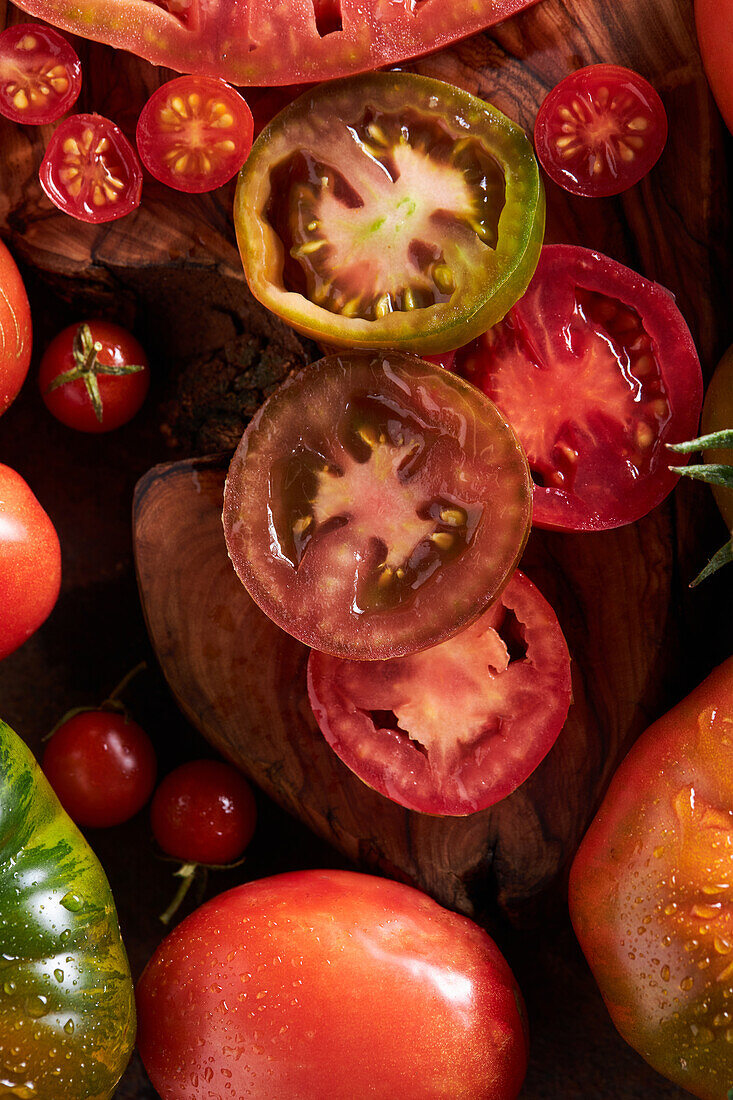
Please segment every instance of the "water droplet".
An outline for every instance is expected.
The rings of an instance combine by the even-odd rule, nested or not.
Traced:
[[[73,1019],[69,1018],[64,1025],[64,1031],[70,1035],[74,1033],[75,1027]]]
[[[661,977],[664,982],[668,982],[670,979],[670,969],[668,965],[662,967],[661,973]]]
[[[70,891],[61,898],[60,903],[67,911],[74,912],[80,911],[84,903],[83,899],[80,895]]]
[[[680,983],[680,988],[685,991],[689,991],[693,986],[694,982],[692,977],[685,977]]]
[[[35,1019],[43,1017],[48,1012],[48,998],[42,995],[35,995],[26,999],[25,1008],[28,1015]]]
[[[64,972],[61,968],[54,969],[54,976],[57,981],[61,983],[64,979]]]
[[[16,991],[16,986],[14,982],[10,981],[6,981],[3,985],[3,989],[6,995],[11,995]]]

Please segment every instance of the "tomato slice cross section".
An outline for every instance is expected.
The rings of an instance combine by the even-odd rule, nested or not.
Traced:
[[[70,43],[54,29],[41,24],[25,23],[9,27],[0,34],[0,114],[20,124],[38,125],[54,122],[73,106],[80,92],[82,77],[80,60]]]
[[[469,384],[435,365],[397,353],[378,355],[357,351],[320,360],[284,384],[265,404],[246,431],[229,469],[224,502],[224,524],[230,558],[251,596],[276,623],[308,645],[342,656],[372,660],[422,649],[454,633],[477,616],[505,585],[523,549],[530,520],[531,483],[526,462],[515,436],[493,405]]]

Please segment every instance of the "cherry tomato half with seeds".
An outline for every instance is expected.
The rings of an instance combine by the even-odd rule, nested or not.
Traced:
[[[24,23],[9,27],[0,34],[0,114],[18,123],[32,125],[40,125],[54,122],[74,105],[80,93],[82,76],[80,60],[70,43],[54,29],[37,23]]]
[[[230,465],[224,497],[224,527],[230,558],[251,596],[274,622],[307,645],[338,656],[372,660],[401,655],[433,645],[468,625],[498,595],[510,577],[524,548],[530,521],[531,483],[525,458],[513,432],[492,403],[469,384],[440,367],[401,353],[352,352],[319,360],[285,382],[252,419]]]
[[[535,147],[540,163],[553,181],[570,193],[584,197],[601,197],[619,194],[635,184],[646,175],[660,157],[666,142],[668,127],[666,113],[660,97],[651,85],[636,72],[619,66],[600,64],[581,69],[569,75],[550,92],[541,105],[535,124]]]
[[[676,484],[678,475],[670,471],[666,443],[677,443],[695,436],[702,403],[702,373],[693,340],[670,292],[602,254],[568,245],[546,245],[529,289],[501,323],[456,353],[455,370],[479,386],[495,403],[514,428],[527,453],[534,482],[533,521],[540,527],[568,530],[603,530],[636,521],[660,503]]]
[[[469,627],[448,640],[414,655],[383,661],[348,661],[311,651],[308,666],[308,691],[314,714],[324,736],[341,760],[365,783],[410,810],[437,815],[465,815],[487,807],[507,796],[531,774],[553,745],[566,719],[571,697],[570,659],[563,634],[552,608],[528,579],[516,570],[501,596]]]
[[[137,126],[136,139],[141,161],[154,177],[171,188],[190,193],[207,192],[227,182],[238,172],[251,148],[253,132],[253,117],[248,105],[239,93],[223,81],[210,77],[185,75],[168,82],[156,90],[142,109]]]
[[[139,206],[142,192],[142,170],[136,153],[120,129],[108,119],[96,114],[81,114],[68,117],[56,128],[49,142],[39,170],[40,183],[47,197],[63,212],[78,220],[90,223],[101,223],[121,218]]]
[[[148,392],[150,375],[147,357],[140,343],[123,328],[110,322],[96,320],[66,327],[53,339],[43,355],[39,371],[39,385],[43,400],[50,412],[62,423],[74,429],[90,433],[103,433],[124,425],[138,412]]]

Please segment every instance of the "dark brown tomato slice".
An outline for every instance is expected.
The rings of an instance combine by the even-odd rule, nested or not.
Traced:
[[[18,123],[37,125],[54,122],[73,106],[80,92],[82,76],[80,60],[70,43],[58,32],[41,24],[25,23],[9,27],[0,34],[0,114]]]
[[[600,64],[584,68],[570,74],[551,91],[542,103],[535,123],[535,147],[541,164],[552,180],[571,194],[593,198],[618,194],[631,187],[647,174],[659,158],[666,143],[668,128],[666,112],[658,94],[644,78],[634,71],[616,65]]]
[[[411,810],[438,815],[465,815],[494,804],[519,786],[547,754],[564,724],[571,698],[570,661],[565,639],[553,610],[530,580],[516,571],[501,595],[478,620],[454,637],[420,653],[384,661],[348,661],[311,651],[308,668],[308,690],[314,714],[324,736],[341,760],[366,784]]]
[[[600,530],[634,522],[660,503],[675,485],[679,476],[671,472],[665,444],[679,442],[696,434],[702,400],[702,379],[699,361],[689,330],[670,293],[608,257],[572,246],[546,245],[529,290],[501,323],[456,353],[455,368],[490,396],[513,426],[525,448],[535,482],[533,520],[540,527],[575,530]]]
[[[491,402],[466,382],[435,365],[397,353],[378,354],[357,351],[320,360],[284,383],[251,421],[233,458],[226,485],[223,516],[228,550],[236,570],[254,600],[278,625],[309,646],[343,657],[377,659],[408,653],[436,644],[473,620],[498,595],[515,567],[525,543],[530,520],[531,482],[525,457],[513,433]]]

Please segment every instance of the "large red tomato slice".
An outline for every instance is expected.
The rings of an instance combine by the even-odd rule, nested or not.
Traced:
[[[679,479],[669,468],[670,457],[665,445],[696,436],[702,401],[702,373],[692,338],[670,292],[607,257],[572,245],[544,246],[538,268],[526,294],[500,323],[456,354],[455,368],[489,395],[513,426],[526,450],[535,483],[533,521],[541,527],[577,530],[600,530],[634,522],[662,501]]]
[[[373,69],[437,49],[506,18],[527,7],[536,0],[389,0],[215,0],[80,0],[72,5],[66,0],[19,0],[19,8],[72,32],[136,53],[152,62],[186,72],[220,77],[236,85],[275,85],[323,80]]]
[[[552,608],[529,580],[517,571],[498,600],[470,627],[445,642],[410,656],[384,661],[347,661],[312,651],[308,667],[308,692],[319,727],[335,752],[365,783],[407,808],[431,814],[465,815],[493,804],[510,793],[526,779],[549,751],[565,721],[571,698],[570,662],[565,640]]]
[[[504,587],[522,552],[530,520],[531,483],[526,461],[514,435],[494,406],[470,384],[433,364],[395,352],[380,355],[357,351],[320,360],[286,382],[265,404],[248,426],[230,467],[224,498],[224,524],[229,554],[250,595],[276,623],[309,646],[341,656],[373,660],[413,652],[443,640],[476,618]]]

